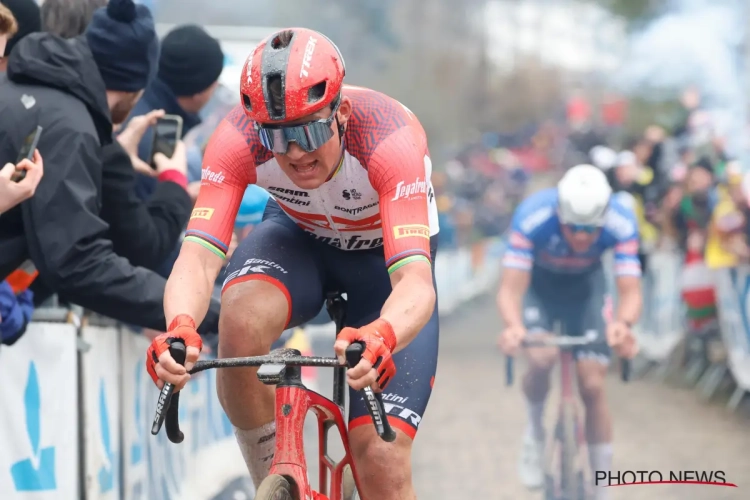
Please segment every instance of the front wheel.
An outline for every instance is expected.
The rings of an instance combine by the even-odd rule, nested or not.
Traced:
[[[292,495],[292,489],[288,480],[284,476],[274,474],[266,477],[261,483],[253,500],[295,500]]]
[[[573,500],[578,498],[579,492],[579,477],[576,463],[578,456],[578,448],[576,438],[576,416],[574,404],[567,403],[562,405],[561,419],[562,429],[560,475],[561,486],[563,497],[567,500]]]

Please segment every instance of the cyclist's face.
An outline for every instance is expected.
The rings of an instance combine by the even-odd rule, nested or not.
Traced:
[[[588,231],[578,230],[567,225],[562,225],[562,232],[564,237],[574,252],[579,253],[583,253],[589,250],[590,248],[599,236],[600,230],[598,229],[592,232]]]
[[[284,172],[295,185],[303,189],[315,189],[321,186],[338,166],[341,158],[341,140],[339,134],[337,120],[333,119],[330,125],[334,134],[328,141],[315,151],[307,152],[294,142],[291,142],[286,154],[273,154]],[[337,113],[338,123],[344,126],[351,113],[351,100],[347,97],[343,97]],[[302,124],[311,121],[329,118],[332,110],[329,106],[322,110],[295,122],[290,122],[290,125]]]

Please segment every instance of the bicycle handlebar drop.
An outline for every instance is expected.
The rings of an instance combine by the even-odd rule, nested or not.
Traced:
[[[289,356],[269,354],[264,356],[203,360],[197,362],[188,373],[193,374],[210,369],[217,369],[239,367],[261,367],[265,365],[301,366],[322,367],[343,367],[337,358],[295,355]],[[161,427],[165,425],[168,438],[173,443],[180,444],[185,438],[179,427],[179,393],[174,393],[175,387],[170,383],[165,383],[159,395],[151,431],[152,435],[156,435],[161,431]],[[396,434],[388,421],[384,403],[381,394],[374,391],[370,387],[366,387],[363,391],[365,402],[379,437],[387,442],[393,442],[396,438]],[[355,342],[346,349],[346,366],[353,367],[357,365],[361,359],[365,346],[363,342]],[[185,343],[175,339],[170,345],[169,351],[172,356],[179,364],[184,365],[186,357]]]
[[[595,344],[600,341],[595,338],[587,337],[575,337],[558,336],[535,339],[524,339],[521,344],[521,347],[557,347],[561,349],[570,349],[574,347],[590,345]],[[506,386],[512,386],[514,378],[514,358],[511,356],[506,356],[506,361],[505,365],[506,371]],[[621,380],[626,383],[630,381],[631,369],[631,359],[621,358],[621,373],[620,371]]]

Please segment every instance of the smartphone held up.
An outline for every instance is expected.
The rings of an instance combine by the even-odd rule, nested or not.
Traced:
[[[16,166],[25,159],[33,161],[35,149],[36,150],[43,127],[37,126],[35,130],[25,138],[22,146],[16,161]],[[10,179],[15,182],[20,182],[26,177],[27,169],[17,169]]]
[[[181,137],[183,124],[181,116],[176,115],[164,115],[158,119],[153,129],[153,133],[152,148],[150,156],[150,164],[152,168],[156,169],[154,158],[155,153],[163,153],[166,157],[171,158],[175,151],[177,144]]]

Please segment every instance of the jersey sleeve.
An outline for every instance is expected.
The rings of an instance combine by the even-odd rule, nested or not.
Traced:
[[[611,232],[614,238],[614,263],[616,276],[633,276],[637,277],[641,276],[641,267],[640,260],[638,256],[639,247],[638,224],[635,214],[631,208],[622,207],[619,211],[611,210],[606,222],[605,229]]]
[[[533,266],[534,260],[533,252],[534,248],[531,231],[526,229],[524,224],[527,214],[526,206],[522,204],[516,210],[513,216],[506,250],[503,259],[503,267],[524,270],[531,270]]]
[[[225,119],[219,125],[209,141],[204,155],[199,196],[191,215],[184,241],[198,244],[210,250],[221,258],[225,258],[231,240],[235,219],[247,186],[255,183],[255,166],[253,156],[244,135],[230,122]]]
[[[429,176],[426,157],[426,137],[417,127],[407,126],[399,129],[391,134],[378,145],[371,156],[368,169],[370,182],[378,194],[379,198],[386,263],[389,274],[408,263],[421,260],[431,263],[430,251],[429,200]]]

